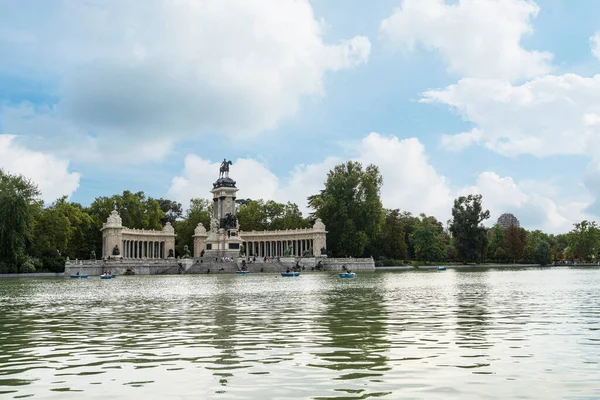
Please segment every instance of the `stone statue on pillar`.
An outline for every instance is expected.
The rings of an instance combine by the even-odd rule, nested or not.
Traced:
[[[232,165],[232,161],[227,161],[225,158],[221,164],[219,178],[227,177],[228,179],[229,171],[229,166]]]

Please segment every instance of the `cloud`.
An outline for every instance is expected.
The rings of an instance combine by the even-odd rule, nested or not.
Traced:
[[[482,134],[478,129],[472,129],[474,130],[453,135],[443,134],[441,138],[441,144],[446,150],[458,152],[472,145],[477,144],[481,140]]]
[[[595,149],[600,142],[600,75],[586,78],[571,73],[559,76],[549,75],[534,79],[520,85],[514,85],[508,82],[499,80],[466,78],[444,89],[424,92],[420,101],[426,103],[439,103],[447,105],[465,120],[475,125],[478,141],[493,151],[506,156],[529,154],[540,157],[555,155],[584,154],[595,156]],[[443,138],[442,143],[464,142],[462,134]]]
[[[359,150],[360,154],[357,158],[365,165],[370,163],[378,166],[384,180],[381,196],[385,207],[390,208],[398,208],[412,212],[416,214],[423,212],[441,217],[444,221],[448,218],[453,198],[445,177],[439,174],[429,162],[423,144],[416,138],[400,139],[394,136],[385,137],[377,133],[371,133],[363,139]]]
[[[485,223],[491,227],[503,212],[513,212],[527,229],[541,229],[553,233],[563,233],[569,231],[573,223],[589,217],[585,210],[593,200],[588,196],[571,199],[562,191],[548,183],[532,181],[517,182],[510,177],[502,177],[491,171],[482,171],[472,186],[455,187],[429,163],[425,147],[417,138],[400,139],[395,136],[386,136],[376,133],[370,133],[359,143],[350,147],[356,152],[354,159],[366,165],[372,163],[378,166],[384,181],[380,196],[385,208],[399,208],[417,215],[423,212],[445,223],[450,218],[454,199],[460,195],[482,193],[484,207],[490,209],[492,218]],[[237,159],[231,168],[231,177],[237,181],[238,198],[274,200],[280,202],[290,201],[298,204],[305,216],[308,210],[306,198],[324,188],[327,174],[336,165],[346,161],[336,157],[330,157],[318,163],[298,165],[284,178],[279,178],[270,170],[268,165],[253,159]],[[216,179],[220,162],[212,162],[193,155],[187,155],[182,173],[174,178],[166,196],[186,204],[193,197],[209,198],[212,184]]]
[[[590,218],[586,210],[591,201],[590,196],[584,196],[573,199],[564,196],[559,189],[547,183],[531,181],[516,182],[510,177],[502,177],[493,172],[486,171],[479,174],[474,185],[458,189],[458,195],[467,195],[471,193],[479,193],[483,195],[483,207],[490,210],[490,218],[486,223],[487,227],[495,224],[499,216],[506,212],[513,213],[520,221],[521,225],[527,229],[540,229],[549,233],[565,233],[571,230],[573,223]]]
[[[0,135],[0,167],[6,171],[13,174],[20,174],[30,179],[37,184],[41,192],[43,201],[49,203],[64,195],[71,196],[75,190],[79,187],[80,174],[76,172],[68,172],[69,165],[68,161],[59,159],[54,156],[40,152],[31,151],[21,146],[17,143],[17,137],[12,135]]]
[[[449,72],[462,76],[481,78],[498,78],[512,80],[535,77],[549,72],[552,55],[547,52],[532,51],[524,49],[521,44],[521,37],[534,31],[529,21],[538,14],[539,8],[533,1],[521,0],[460,0],[455,4],[447,4],[442,0],[404,0],[391,16],[381,22],[380,30],[384,38],[396,48],[412,51],[418,44],[429,50],[437,51],[448,65]]]
[[[141,8],[131,2],[114,1],[100,2],[62,2],[49,5],[43,22],[16,15],[14,24],[27,33],[27,43],[0,43],[0,52],[11,55],[11,67],[21,66],[28,71],[37,68],[43,73],[50,73],[62,83],[58,102],[29,119],[56,119],[70,131],[81,131],[80,140],[94,140],[100,149],[119,139],[121,148],[134,149],[140,141],[152,148],[152,142],[169,140],[170,144],[182,138],[199,137],[206,134],[253,135],[277,127],[280,121],[296,113],[303,97],[324,95],[324,77],[326,73],[351,68],[367,62],[370,52],[369,38],[358,36],[333,44],[323,42],[323,30],[307,0],[155,0]],[[138,151],[130,153],[129,160],[148,158]],[[17,128],[27,121],[12,121]],[[39,128],[38,135],[53,133]],[[11,16],[5,18],[10,32]],[[14,15],[21,11],[11,10]]]
[[[591,38],[590,36],[590,42],[592,54],[598,59],[600,60],[600,32],[596,32]]]

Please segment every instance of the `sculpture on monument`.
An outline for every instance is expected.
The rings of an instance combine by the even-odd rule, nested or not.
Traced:
[[[239,255],[241,256],[245,256],[245,248],[243,244],[241,245],[240,246]]]
[[[288,257],[291,256],[293,249],[291,245],[290,245],[285,249],[284,253],[284,257]]]
[[[90,254],[90,260],[94,261],[95,259],[96,261],[96,254],[94,250],[92,250]]]
[[[216,218],[212,218],[214,219],[211,219],[211,231],[213,232],[217,232],[219,228],[219,222]]]
[[[173,249],[169,249],[168,258],[174,258],[174,254]]]
[[[120,251],[119,250],[118,245],[115,245],[115,246],[112,251],[112,255],[114,256],[118,256],[120,255]]]
[[[228,161],[224,158],[223,162],[221,163],[220,170],[219,178],[227,177],[228,179],[229,175],[229,166],[232,165],[232,161]]]
[[[227,213],[224,218],[221,219],[221,222],[220,227],[228,230],[229,229],[235,229],[237,226],[237,218],[236,216],[229,213]]]
[[[183,258],[189,258],[191,257],[191,253],[190,253],[188,245],[184,245],[184,253]]]
[[[313,256],[313,249],[314,248],[310,247],[308,249],[303,252],[303,257],[309,257]]]

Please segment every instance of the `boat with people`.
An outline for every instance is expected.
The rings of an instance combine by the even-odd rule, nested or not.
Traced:
[[[300,272],[282,272],[281,275],[283,277],[295,277],[300,276]]]
[[[82,275],[78,273],[76,274],[70,274],[70,278],[75,278],[73,279],[82,278],[88,278],[88,274]]]
[[[249,271],[236,271],[236,274],[245,275],[243,274],[248,274]]]
[[[111,279],[115,278],[115,274],[114,276],[111,271],[107,271],[109,272],[104,272],[101,276],[100,274],[100,279]]]
[[[349,279],[355,278],[356,274],[352,272],[349,268],[346,267],[346,265],[342,265],[342,268],[343,272],[341,273],[339,273],[339,277],[342,278],[347,278],[345,279],[351,278]]]
[[[447,269],[446,268],[445,266],[438,266],[437,270],[439,271],[443,271]]]

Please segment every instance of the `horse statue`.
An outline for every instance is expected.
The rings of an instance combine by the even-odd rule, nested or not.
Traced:
[[[227,161],[225,158],[221,164],[219,178],[228,177],[229,171],[229,166],[232,165],[232,161]]]

